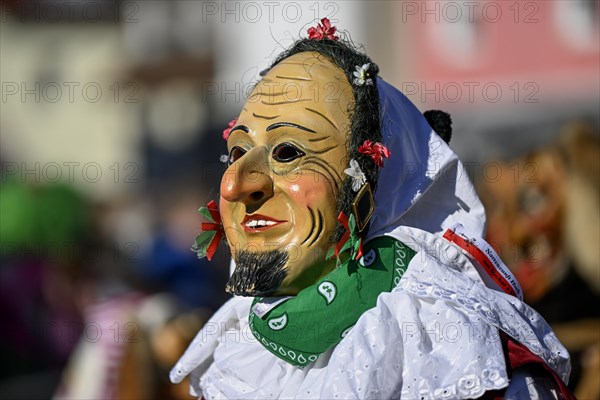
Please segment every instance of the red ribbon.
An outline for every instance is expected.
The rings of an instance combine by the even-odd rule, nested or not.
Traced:
[[[206,250],[206,255],[209,261],[211,260],[215,253],[218,247],[218,245],[224,233],[223,227],[221,223],[221,219],[219,210],[217,205],[215,201],[211,200],[207,205],[208,210],[215,222],[213,223],[202,223],[201,226],[202,231],[215,231],[216,233]]]
[[[335,249],[335,256],[338,257],[341,249],[344,245],[350,238],[350,231],[348,223],[348,217],[342,210],[337,219],[342,225],[346,230],[343,235],[337,243]],[[363,250],[362,247],[362,240],[361,238],[359,248],[357,254],[355,258],[357,261],[362,255]]]
[[[363,248],[362,243],[362,239],[361,237],[359,247],[355,259],[358,260],[363,256]]]
[[[341,211],[337,219],[342,225],[346,230],[343,235],[337,243],[335,249],[335,256],[338,257],[341,249],[348,239],[349,239],[350,235],[348,223],[348,216],[342,211]]]
[[[493,279],[505,293],[518,297],[512,286],[499,272],[483,251],[450,229],[447,229],[443,236],[446,239],[454,243],[471,255],[485,270],[492,280]]]
[[[216,224],[221,224],[221,220],[220,213],[218,207],[218,206],[214,200],[212,200],[207,204],[207,208],[214,220]]]

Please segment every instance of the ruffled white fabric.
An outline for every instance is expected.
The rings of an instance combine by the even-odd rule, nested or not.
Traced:
[[[226,303],[199,334],[171,373],[171,380],[178,382],[191,373],[192,394],[210,399],[223,398],[327,398],[336,399],[365,398],[477,398],[486,391],[507,387],[509,382],[498,330],[503,330],[543,359],[566,381],[569,373],[568,354],[542,318],[533,310],[516,298],[486,287],[468,258],[454,246],[440,237],[417,229],[401,227],[389,234],[418,251],[394,292],[379,295],[376,307],[364,313],[340,344],[304,369],[297,368],[272,355],[252,336],[248,324],[248,315],[251,299],[235,298]]]

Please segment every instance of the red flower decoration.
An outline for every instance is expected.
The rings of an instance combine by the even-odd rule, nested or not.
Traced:
[[[236,124],[237,122],[237,118],[235,118],[229,122],[228,125],[228,129],[227,127],[224,131],[223,129],[223,138],[226,140],[228,140],[230,133],[232,129]]]
[[[369,140],[365,140],[363,144],[359,147],[358,152],[366,155],[370,156],[373,160],[380,168],[383,167],[383,158],[388,158],[391,156],[391,152],[382,144],[378,142],[373,142]]]
[[[316,28],[314,27],[309,28],[308,31],[309,39],[313,39],[322,40],[326,38],[335,41],[339,40],[339,37],[335,35],[337,29],[335,26],[331,26],[331,21],[327,18],[322,18],[320,23],[318,23]]]

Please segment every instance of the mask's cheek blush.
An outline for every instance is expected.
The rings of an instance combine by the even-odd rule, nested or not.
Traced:
[[[306,174],[287,184],[285,190],[293,203],[300,208],[305,208],[309,207],[315,210],[320,209],[323,213],[323,207],[333,204],[335,205],[335,196],[331,189],[331,185],[321,175],[315,174]]]

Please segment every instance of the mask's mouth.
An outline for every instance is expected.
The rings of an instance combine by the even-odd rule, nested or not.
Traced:
[[[286,222],[286,221],[277,220],[273,218],[266,216],[258,214],[249,215],[247,214],[241,224],[243,230],[247,233],[254,233],[266,231]]]

